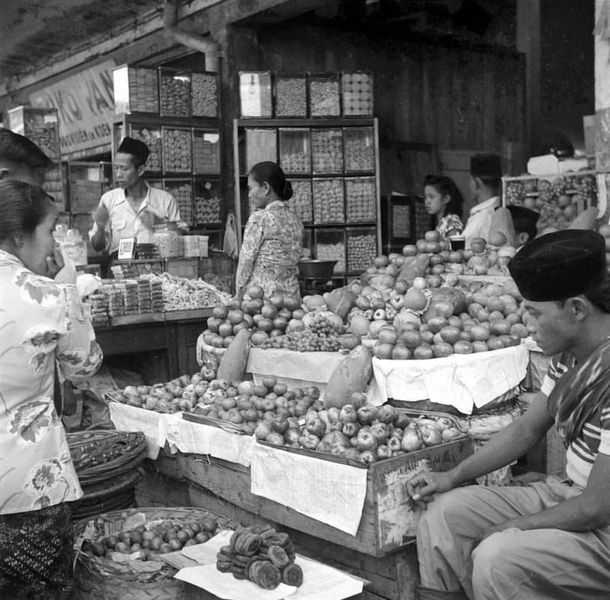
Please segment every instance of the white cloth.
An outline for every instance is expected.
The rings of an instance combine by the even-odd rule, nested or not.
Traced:
[[[471,240],[478,237],[488,240],[490,235],[494,212],[500,205],[500,197],[495,196],[485,201],[478,204],[470,210],[470,214],[463,232],[465,239],[466,248],[469,248]]]
[[[78,499],[82,493],[70,455],[63,427],[54,405],[54,375],[56,362],[59,374],[72,381],[84,380],[94,374],[102,362],[102,352],[95,340],[94,331],[81,303],[75,286],[59,284],[48,278],[34,274],[15,256],[0,249],[0,514],[10,514],[35,510]]]
[[[106,229],[107,250],[111,253],[118,250],[120,239],[135,237],[139,243],[151,243],[155,216],[159,219],[178,223],[182,225],[179,211],[176,201],[172,195],[165,191],[147,184],[147,193],[138,210],[134,211],[127,200],[124,188],[115,188],[102,195],[99,207],[104,206],[109,213],[109,219]],[[98,230],[98,225],[94,222],[93,226],[89,233],[90,240]]]

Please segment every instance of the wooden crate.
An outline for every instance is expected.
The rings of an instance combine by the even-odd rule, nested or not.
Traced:
[[[415,543],[409,543],[400,550],[378,557],[345,547],[319,537],[312,531],[303,532],[285,525],[273,517],[265,518],[224,499],[211,491],[182,477],[177,464],[177,457],[162,453],[155,462],[145,461],[144,475],[136,488],[136,503],[141,506],[194,506],[206,509],[236,521],[245,526],[268,523],[288,533],[293,541],[297,552],[370,581],[361,594],[355,596],[352,600],[415,600],[419,576]],[[173,472],[177,477],[164,475],[160,472]],[[193,595],[198,600],[207,596]]]
[[[411,509],[406,488],[406,480],[426,463],[434,471],[446,471],[473,452],[471,439],[460,439],[375,463],[368,468],[367,492],[359,528],[355,537],[331,526],[306,516],[288,507],[251,493],[250,469],[242,466],[206,456],[178,454],[172,467],[163,462],[160,471],[172,477],[179,476],[199,485],[218,497],[262,518],[272,520],[280,524],[359,552],[379,557],[403,547],[412,541],[416,531],[416,515]]]

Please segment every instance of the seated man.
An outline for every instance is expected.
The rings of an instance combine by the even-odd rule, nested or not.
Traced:
[[[487,600],[588,600],[610,598],[610,286],[606,280],[605,240],[594,231],[568,230],[543,236],[525,245],[508,266],[523,297],[534,337],[545,354],[554,356],[540,393],[523,416],[493,437],[482,449],[446,473],[421,473],[408,483],[409,494],[424,510],[419,524],[417,540],[421,585],[420,600],[462,599]],[[567,447],[567,482],[552,478],[523,487],[458,486],[515,461],[538,443],[555,423]]]
[[[537,235],[537,222],[541,214],[525,207],[510,204],[507,208],[511,216],[515,233],[515,248],[519,249],[528,242],[534,239]]]

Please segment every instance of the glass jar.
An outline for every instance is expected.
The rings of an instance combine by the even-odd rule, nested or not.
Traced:
[[[181,235],[177,227],[176,223],[169,222],[160,224],[154,226],[153,240],[157,246],[159,254],[161,258],[171,258],[183,256],[183,248]]]

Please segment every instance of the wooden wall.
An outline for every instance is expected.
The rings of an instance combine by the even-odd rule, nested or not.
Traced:
[[[522,55],[504,49],[490,48],[473,49],[455,46],[424,44],[309,26],[291,24],[259,29],[233,28],[228,50],[231,56],[230,75],[236,80],[238,70],[267,70],[283,72],[312,72],[362,70],[374,72],[375,81],[375,114],[380,120],[381,145],[387,146],[394,142],[416,142],[432,144],[439,149],[447,150],[505,152],[506,144],[523,145],[525,132],[524,93],[524,61]],[[385,173],[382,163],[382,189],[394,188],[393,173]],[[419,182],[411,181],[409,185],[419,187]],[[422,190],[407,188],[408,193]],[[230,88],[237,91],[236,81]]]

